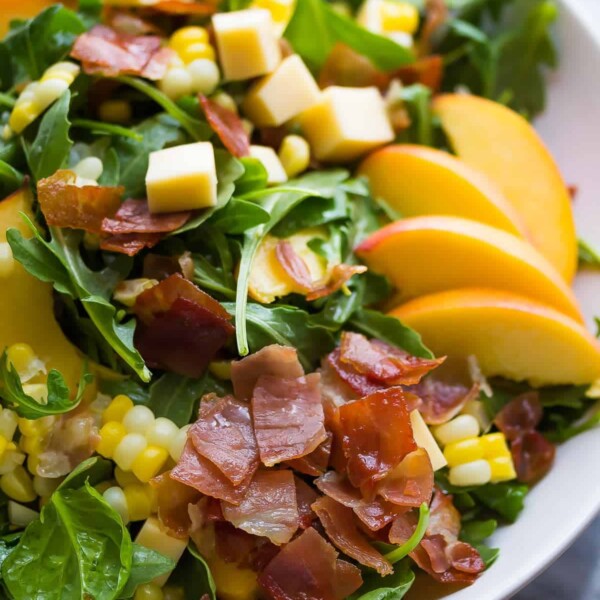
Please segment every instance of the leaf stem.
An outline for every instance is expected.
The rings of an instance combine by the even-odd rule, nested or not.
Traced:
[[[73,119],[72,126],[89,130],[103,134],[124,136],[139,142],[143,141],[143,137],[142,135],[131,130],[131,129],[114,124],[88,119]]]
[[[16,99],[15,99],[11,96],[8,94],[0,92],[0,105],[6,106],[7,107],[12,108],[14,107],[16,103]]]
[[[418,546],[426,532],[429,523],[430,513],[429,506],[425,503],[420,505],[419,514],[419,520],[416,529],[409,539],[403,544],[385,555],[385,557],[391,564],[395,564],[404,558]]]

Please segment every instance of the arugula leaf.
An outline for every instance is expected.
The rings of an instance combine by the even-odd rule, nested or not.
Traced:
[[[490,547],[484,544],[477,544],[474,546],[479,553],[481,557],[484,562],[486,569],[490,567],[497,559],[500,553],[500,549]]]
[[[0,359],[0,396],[7,404],[9,408],[17,412],[19,416],[30,419],[38,419],[48,415],[56,415],[66,413],[77,407],[81,400],[86,387],[93,379],[92,375],[84,370],[74,400],[70,400],[70,391],[63,377],[57,370],[53,369],[49,372],[47,379],[48,396],[46,404],[42,404],[24,392],[18,373],[14,367],[8,360],[7,352],[5,349]]]
[[[196,215],[181,227],[170,235],[177,235],[195,229],[205,222],[224,208],[230,200],[236,187],[235,182],[244,174],[244,168],[241,162],[226,151],[219,149],[214,150],[217,175],[217,203],[213,207],[197,211]]]
[[[220,230],[225,233],[232,235],[241,234],[249,229],[268,222],[270,215],[261,206],[255,203],[233,197],[224,208],[215,213],[207,224]],[[238,187],[236,182],[236,189]]]
[[[114,79],[121,83],[132,87],[150,98],[159,105],[174,119],[179,122],[182,128],[188,133],[190,137],[196,141],[204,141],[209,139],[212,135],[212,131],[206,122],[202,121],[191,116],[188,112],[181,108],[156,87],[148,83],[141,79],[129,76],[119,76]]]
[[[58,489],[78,489],[82,487],[87,483],[92,486],[96,485],[111,478],[113,471],[113,465],[111,461],[98,456],[94,456],[85,460],[75,467],[67,477],[63,480]]]
[[[42,510],[41,517],[29,524],[17,546],[5,559],[2,565],[2,574],[5,584],[14,600],[26,600],[42,597],[46,600],[79,600],[86,597],[102,600],[112,600],[120,595],[130,575],[132,559],[132,544],[130,536],[120,517],[93,487],[87,483],[80,489],[61,488],[56,491]]]
[[[247,156],[248,157],[242,157],[240,160],[244,168],[244,173],[236,183],[236,192],[240,195],[255,190],[267,188],[267,183],[268,177],[266,169],[261,161],[255,158]]]
[[[463,521],[460,533],[460,539],[474,546],[481,543],[491,536],[497,528],[498,524],[495,519],[489,519],[485,520],[474,520],[466,522]]]
[[[483,504],[510,522],[514,522],[524,507],[524,499],[529,490],[527,485],[514,482],[504,482],[506,483],[489,484],[473,489],[471,493]]]
[[[156,417],[166,417],[173,421],[180,428],[189,423],[194,413],[200,398],[207,386],[207,376],[201,379],[193,379],[172,373],[165,373],[151,385],[147,406],[152,409]]]
[[[210,600],[217,600],[216,585],[208,565],[204,559],[200,554],[193,543],[189,543],[187,550],[177,564],[177,566],[169,579],[169,584],[183,587],[186,600],[197,600],[206,594]]]
[[[318,70],[324,63],[336,43],[341,42],[372,61],[375,66],[384,71],[392,70],[415,60],[412,51],[396,43],[390,39],[371,32],[362,27],[353,19],[340,14],[322,0],[298,0],[293,16],[284,34],[294,49],[313,70]]]
[[[125,197],[145,197],[145,176],[147,171],[149,153],[183,141],[182,132],[177,121],[165,114],[161,113],[147,119],[132,129],[134,133],[142,137],[141,141],[129,138],[120,137],[113,143],[113,148],[117,155],[121,167],[119,175],[119,183],[125,187]]]
[[[155,578],[173,570],[176,564],[172,559],[154,550],[145,547],[137,543],[133,543],[131,569],[130,576],[123,590],[118,598],[125,599],[133,596],[138,585],[150,582]]]
[[[578,243],[578,254],[579,264],[595,268],[600,268],[600,254],[589,244],[585,241],[579,238]]]
[[[375,573],[369,573],[364,576],[364,583],[356,592],[349,596],[348,600],[401,600],[413,585],[415,578],[414,574],[410,567],[410,562],[407,560],[398,564],[394,570],[393,574],[383,577]]]
[[[414,330],[407,326],[402,324],[399,320],[393,317],[389,317],[378,311],[367,309],[362,309],[353,315],[350,321],[351,327],[359,332],[371,337],[378,339],[403,349],[415,356],[425,358],[434,358],[433,354],[423,343],[420,335]]]
[[[422,84],[414,84],[409,86],[399,86],[392,88],[393,92],[390,99],[390,103],[399,102],[405,107],[409,114],[411,123],[408,129],[402,132],[399,137],[399,140],[430,146],[434,145],[434,129],[432,112],[430,107],[430,103],[432,92],[429,88]]]
[[[118,378],[112,379],[100,378],[99,383],[99,388],[102,393],[114,397],[120,394],[126,395],[136,404],[142,404],[147,405],[149,401],[149,391],[147,387],[142,386],[139,382],[129,378]]]
[[[40,126],[34,141],[30,144],[24,142],[27,160],[31,173],[36,181],[50,176],[66,164],[73,143],[69,137],[70,123],[68,119],[68,115],[71,97],[70,91],[66,90],[44,115],[41,121]]]
[[[132,129],[111,123],[108,123],[89,119],[75,118],[72,123],[73,127],[76,127],[89,130],[93,133],[99,135],[115,135],[127,137],[139,142],[143,141],[143,136]]]
[[[4,198],[11,194],[15,191],[22,185],[24,178],[23,174],[18,171],[12,166],[0,158],[0,198]]]
[[[86,29],[90,29],[95,25],[100,23],[103,4],[103,0],[79,0],[78,5],[78,15],[86,27]]]
[[[574,419],[566,418],[558,414],[553,414],[549,415],[549,420],[551,424],[550,430],[544,432],[545,436],[551,441],[558,443],[562,443],[574,437],[599,426],[600,424],[600,405],[596,403],[581,417]]]
[[[253,303],[247,304],[246,318],[249,348],[254,352],[270,344],[278,344],[292,346],[297,349],[299,359],[306,370],[312,370],[319,362],[322,356],[332,350],[335,345],[335,341],[332,335],[325,327],[315,324],[314,319],[310,314],[300,308],[279,305],[271,307]],[[222,304],[230,314],[235,314],[236,306],[233,302]]]
[[[56,4],[47,8],[31,19],[25,21],[20,25],[10,31],[0,45],[0,75],[1,87],[5,89],[28,80],[36,80],[41,77],[46,68],[62,59],[69,51],[77,35],[83,33],[86,29],[83,23],[76,14],[60,5]]]

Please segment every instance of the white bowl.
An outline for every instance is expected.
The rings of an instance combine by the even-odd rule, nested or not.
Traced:
[[[565,551],[600,510],[600,428],[575,438],[559,448],[554,468],[526,497],[526,507],[516,524],[500,528],[491,540],[491,545],[501,548],[500,559],[473,585],[448,594],[449,589],[432,585],[420,577],[406,600],[431,600],[442,597],[446,600],[502,600],[508,598],[528,583]],[[560,53],[560,68],[551,76],[547,111],[535,124],[559,163],[566,182],[578,186],[578,191],[574,205],[579,235],[600,250],[600,80],[597,76],[600,71],[600,2],[596,0],[563,0],[558,26]],[[594,313],[600,316],[600,271],[578,274],[575,288],[592,329]]]

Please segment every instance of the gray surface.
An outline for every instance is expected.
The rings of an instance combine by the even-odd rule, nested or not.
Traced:
[[[600,600],[600,516],[573,545],[566,553],[532,583],[516,595],[512,600]]]

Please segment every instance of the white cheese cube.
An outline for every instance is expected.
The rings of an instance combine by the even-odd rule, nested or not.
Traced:
[[[287,176],[285,171],[279,158],[275,152],[271,147],[256,145],[250,145],[250,156],[261,161],[267,172],[267,184],[279,184],[287,181]]]
[[[247,116],[259,127],[268,126],[279,126],[314,105],[320,98],[320,90],[312,75],[302,60],[298,55],[291,55],[283,60],[274,72],[260,80],[251,88],[246,97],[242,107]]]
[[[275,69],[281,60],[281,51],[270,12],[265,9],[249,9],[216,14],[211,18],[217,43],[219,58],[225,79],[230,80],[243,80],[269,73]]]
[[[447,461],[433,436],[418,410],[413,410],[410,414],[411,423],[413,431],[413,435],[417,446],[426,450],[428,454],[434,471],[446,466]]]
[[[370,150],[393,140],[394,136],[383,100],[376,87],[358,88],[331,86],[323,91],[318,102],[299,116],[298,120],[311,146],[314,156],[319,160],[327,162],[347,162],[358,158]]]
[[[217,193],[216,189],[217,181],[214,151],[211,142],[199,142],[168,148],[150,153],[148,170],[146,176],[146,183],[149,211],[155,213],[172,212],[197,209],[214,206],[217,200]]]

